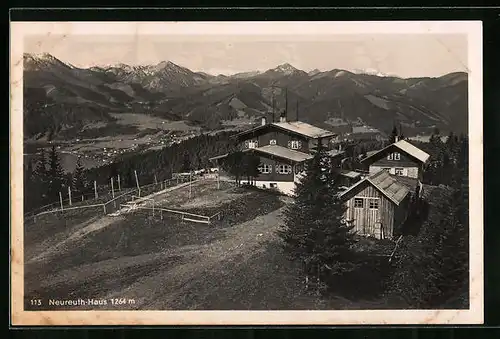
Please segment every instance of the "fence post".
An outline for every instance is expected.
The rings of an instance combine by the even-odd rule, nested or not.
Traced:
[[[191,199],[192,193],[192,177],[191,179],[192,172],[190,172],[189,179],[189,199]]]
[[[155,173],[154,175],[154,180],[155,186],[157,183],[157,177]]]
[[[71,192],[71,188],[72,187],[68,186],[68,191],[69,201],[69,205],[72,206],[72,199]]]
[[[118,173],[117,177],[118,185],[118,190],[121,191],[121,189],[120,176]]]
[[[114,188],[113,177],[111,177],[110,181],[111,181],[112,196],[113,200],[115,197]]]
[[[106,206],[107,205],[103,204],[103,208],[105,216],[107,214],[106,211]]]
[[[140,187],[137,174],[136,170],[134,170],[134,171],[136,182],[137,187],[138,191],[138,195],[140,198],[141,194]]]
[[[97,185],[96,181],[94,181],[94,185],[95,199],[98,199]]]
[[[59,192],[60,202],[61,210],[63,210],[63,203],[62,194],[63,193]]]

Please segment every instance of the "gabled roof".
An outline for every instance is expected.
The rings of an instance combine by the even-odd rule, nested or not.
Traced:
[[[306,160],[312,159],[313,157],[312,155],[294,150],[289,149],[278,145],[268,145],[264,146],[245,150],[247,151],[253,151],[263,153],[269,155],[275,156],[284,159],[291,160],[295,162],[302,162]]]
[[[373,152],[360,161],[364,162],[371,158],[375,157],[381,153],[385,152],[389,147],[395,147],[407,154],[423,163],[427,162],[430,156],[430,155],[425,152],[417,147],[408,142],[404,140],[399,141],[389,145],[378,151]]]
[[[241,132],[235,135],[237,137],[254,132],[258,131],[265,128],[272,127],[287,131],[304,136],[308,138],[319,138],[335,136],[337,134],[304,122],[298,121],[294,121],[292,122],[282,122],[270,123],[263,125],[258,126],[249,130]]]
[[[392,176],[385,170],[381,170],[373,175],[362,180],[358,182],[340,195],[342,197],[364,183],[368,183],[374,187],[395,204],[399,205],[403,200],[410,192],[409,188],[404,184],[402,184],[399,180]]]
[[[345,153],[345,151],[340,150],[336,149],[332,149],[332,150],[327,151],[327,154],[331,157],[335,157],[341,155]]]
[[[227,153],[220,155],[209,158],[210,161],[221,159],[226,158],[229,154],[230,153]]]
[[[359,177],[362,176],[362,173],[354,171],[348,170],[340,170],[339,173],[341,175],[350,178],[354,179]]]
[[[310,138],[318,138],[334,136],[337,134],[301,121],[294,121],[292,122],[282,122],[272,123],[272,125],[276,126],[295,133],[303,135]]]

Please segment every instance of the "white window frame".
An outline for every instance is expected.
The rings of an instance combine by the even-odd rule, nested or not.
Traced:
[[[364,201],[365,199],[357,197],[355,197],[353,202],[354,208],[364,208]],[[361,206],[356,206],[356,202],[358,202],[361,201]]]
[[[291,140],[290,144],[290,148],[293,149],[300,149],[302,145],[300,140]]]
[[[401,154],[399,152],[395,152],[394,155],[394,160],[400,160],[401,158]]]
[[[267,174],[272,173],[272,165],[266,164],[260,164],[258,168],[259,172],[263,174]]]
[[[368,208],[374,210],[378,209],[379,207],[379,199],[377,198],[369,198],[368,204]],[[376,205],[376,207],[372,207],[372,203],[375,203]]]
[[[395,175],[402,176],[404,176],[404,168],[398,167],[399,168],[395,168]],[[400,172],[400,174],[397,173]]]
[[[275,139],[270,139],[269,145],[277,145],[277,140]]]
[[[280,164],[276,165],[276,173],[284,175],[292,173],[292,166],[290,165],[283,164]]]
[[[394,153],[390,153],[387,157],[387,160],[394,160]]]
[[[258,148],[258,140],[249,140],[248,143],[248,148],[252,149],[254,148]]]

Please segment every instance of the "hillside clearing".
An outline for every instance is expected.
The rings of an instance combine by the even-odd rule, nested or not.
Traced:
[[[365,307],[384,308],[380,302],[354,301],[332,295],[324,298],[305,290],[301,268],[288,260],[282,251],[279,237],[276,232],[282,223],[283,208],[291,199],[263,191],[238,188],[227,182],[222,182],[219,191],[214,181],[197,181],[191,187],[192,200],[189,200],[189,185],[172,192],[157,194],[154,199],[169,206],[196,213],[211,213],[221,210],[224,218],[211,225],[183,222],[178,215],[164,212],[162,220],[157,210],[154,217],[151,210],[138,210],[115,217],[109,216],[95,216],[78,223],[69,220],[62,226],[67,228],[45,233],[40,231],[27,235],[30,240],[25,247],[26,253],[38,254],[39,258],[25,264],[25,307],[29,307],[29,300],[33,298],[86,299],[126,298],[135,301],[128,305],[114,306],[110,304],[99,306],[100,309],[191,309],[241,309],[264,310],[307,309],[357,309]],[[90,306],[68,306],[67,309],[90,309]],[[39,254],[51,249],[51,255]],[[46,304],[39,309],[52,309]]]

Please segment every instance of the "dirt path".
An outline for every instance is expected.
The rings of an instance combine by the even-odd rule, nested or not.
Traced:
[[[243,266],[246,260],[253,254],[254,250],[260,247],[267,241],[274,237],[274,233],[279,224],[282,208],[273,212],[255,219],[235,226],[226,230],[226,237],[209,245],[186,248],[182,248],[175,254],[182,254],[186,259],[184,263],[163,272],[157,272],[141,279],[126,288],[118,290],[106,297],[124,297],[140,300],[136,307],[143,309],[165,309],[178,308],[179,302],[184,296],[196,293],[201,295],[209,291],[193,291],[191,287],[196,282],[203,281],[206,274],[217,269],[223,261],[237,259]]]
[[[213,299],[220,295],[242,295],[237,289],[224,290],[224,281],[230,279],[232,269],[227,265],[234,265],[247,268],[247,273],[261,275],[252,266],[253,257],[265,252],[267,243],[276,240],[276,232],[281,221],[280,215],[284,209],[281,208],[272,212],[227,228],[214,228],[211,232],[220,233],[217,239],[207,244],[176,247],[166,250],[133,256],[115,258],[72,267],[58,271],[38,281],[36,289],[42,291],[66,291],[74,298],[74,291],[81,297],[106,298],[126,298],[135,300],[135,305],[129,305],[127,309],[179,309],[214,308],[218,303]],[[75,233],[70,237],[75,241],[81,237],[118,218],[106,217],[99,220],[98,224],[92,223],[83,228],[80,233]],[[251,297],[256,293],[253,286],[251,291],[242,291]],[[228,301],[223,308],[231,307],[233,301]],[[245,277],[242,282],[244,289]],[[273,274],[272,268],[268,273]]]

